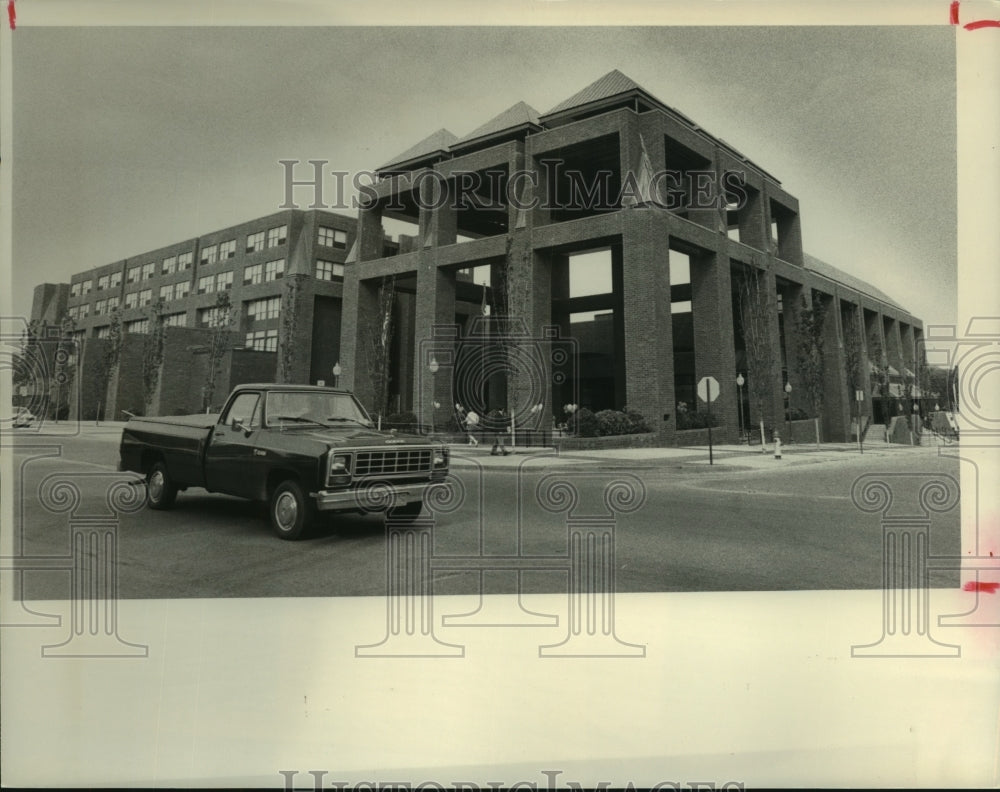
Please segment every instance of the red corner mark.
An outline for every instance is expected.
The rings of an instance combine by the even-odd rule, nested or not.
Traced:
[[[990,594],[995,594],[1000,587],[1000,583],[994,582],[986,582],[970,581],[965,584],[963,588],[965,591],[974,592],[982,592]]]
[[[1000,27],[1000,20],[978,20],[963,25],[964,29],[972,31],[985,28]],[[953,0],[950,5],[949,10],[949,21],[951,25],[959,25],[959,0]]]
[[[16,27],[16,17],[15,0],[8,0],[7,8],[9,24],[11,30],[14,30]]]

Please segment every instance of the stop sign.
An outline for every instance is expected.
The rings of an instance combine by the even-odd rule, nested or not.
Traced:
[[[718,381],[713,376],[706,376],[699,381],[697,387],[697,393],[700,399],[708,403],[715,401],[718,397],[720,389]]]

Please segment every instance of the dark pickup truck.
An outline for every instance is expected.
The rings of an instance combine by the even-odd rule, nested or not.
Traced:
[[[281,539],[297,539],[306,533],[320,511],[357,512],[389,511],[395,520],[412,520],[420,514],[427,489],[448,476],[448,448],[419,437],[376,431],[369,416],[351,392],[311,386],[260,384],[237,386],[220,413],[158,418],[131,418],[122,430],[119,470],[141,473],[146,481],[148,506],[154,509],[169,509],[180,491],[192,487],[267,502],[270,525]]]

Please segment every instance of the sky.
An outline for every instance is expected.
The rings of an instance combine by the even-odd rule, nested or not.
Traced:
[[[798,198],[805,251],[873,284],[929,325],[956,322],[956,152],[954,31],[938,27],[494,28],[239,27],[19,28],[12,44],[13,307],[28,315],[33,288],[39,282],[68,281],[70,274],[277,211],[284,198],[282,159],[328,159],[330,168],[351,172],[374,169],[442,126],[461,137],[521,99],[543,113],[612,69],[619,69],[656,97],[743,152]]]

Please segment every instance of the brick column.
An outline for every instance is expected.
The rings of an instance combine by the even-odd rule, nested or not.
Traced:
[[[427,175],[419,181],[421,204],[419,222],[419,231],[422,247],[431,248],[455,244],[457,237],[457,211],[454,205],[454,187],[450,179]]]
[[[455,298],[455,272],[437,267],[433,251],[423,251],[417,278],[414,331],[414,377],[413,408],[421,423],[429,425],[451,414],[453,407],[452,379],[454,371],[454,349],[456,338],[447,335],[449,329],[454,332]],[[428,367],[433,356],[439,366],[437,374],[432,375]],[[433,405],[435,401],[442,405],[435,416]]]
[[[367,409],[373,408],[374,393],[370,377],[366,374],[370,367],[368,351],[367,320],[378,313],[378,280],[359,280],[357,265],[345,267],[340,359],[342,370],[340,386],[353,392]]]
[[[377,206],[367,208],[360,208],[358,214],[358,222],[356,243],[358,261],[366,261],[381,258],[383,254],[383,244],[384,232],[381,222],[381,208]]]
[[[832,297],[822,297],[826,312],[823,328],[824,390],[824,423],[827,441],[850,442],[850,430],[849,403],[847,399],[846,373],[842,340],[840,302],[839,296],[835,293]]]
[[[623,226],[622,302],[624,317],[626,392],[628,406],[640,412],[663,441],[672,439],[676,424],[674,388],[673,348],[668,255],[669,245],[668,224],[651,210],[634,210],[625,216]]]
[[[732,284],[729,258],[722,254],[705,252],[690,256],[690,268],[692,295],[692,314],[695,355],[695,377],[699,381],[706,376],[713,376],[720,383],[720,396],[712,405],[712,413],[717,416],[719,428],[718,441],[738,442],[739,422],[737,399],[735,346],[732,307]],[[697,410],[702,411],[707,407],[700,403]]]

